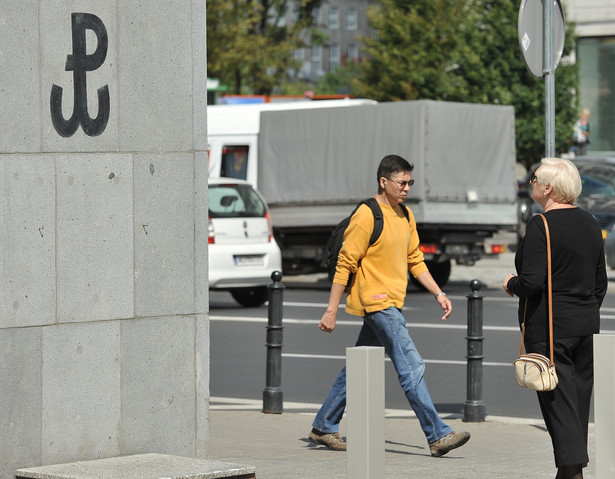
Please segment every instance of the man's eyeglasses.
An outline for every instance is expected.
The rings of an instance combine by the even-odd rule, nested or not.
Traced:
[[[407,181],[401,181],[393,180],[389,178],[387,178],[388,180],[393,182],[397,184],[402,189],[406,187],[406,186],[410,186],[414,185],[415,181],[416,180],[412,179]]]

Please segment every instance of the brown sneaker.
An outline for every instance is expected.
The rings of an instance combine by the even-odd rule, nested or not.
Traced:
[[[312,441],[317,444],[323,445],[332,450],[341,451],[345,451],[347,448],[346,442],[343,439],[339,433],[325,433],[313,428],[310,432],[308,437]]]
[[[431,454],[434,457],[438,457],[442,456],[446,454],[451,450],[462,446],[468,442],[471,436],[469,432],[462,432],[458,433],[453,431],[453,432],[429,445]]]

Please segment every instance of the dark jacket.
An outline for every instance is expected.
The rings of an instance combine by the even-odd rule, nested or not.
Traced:
[[[591,335],[600,331],[600,315],[599,310],[606,292],[608,282],[605,265],[604,245],[600,228],[592,215],[579,208],[552,210],[544,214],[549,224],[551,243],[554,337],[558,339]],[[508,289],[519,297],[519,325],[523,320],[525,300],[528,299],[525,343],[548,340],[547,265],[547,255],[545,229],[542,218],[535,216],[528,223],[526,233],[518,248],[515,258],[517,276],[510,279],[507,285]]]

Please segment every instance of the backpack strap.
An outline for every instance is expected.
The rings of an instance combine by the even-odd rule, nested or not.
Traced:
[[[383,228],[383,218],[382,211],[376,199],[372,197],[361,202],[360,204],[366,204],[371,210],[374,217],[374,227],[370,238],[369,245],[373,245],[378,239],[382,232]]]
[[[400,207],[407,221],[410,222],[410,219],[408,209],[403,203],[400,203]]]
[[[383,229],[383,216],[381,208],[375,198],[371,197],[360,202],[355,210],[362,204],[366,204],[371,210],[374,217],[374,226],[372,234],[370,238],[369,245],[373,245],[377,241],[381,234]],[[409,213],[407,208],[402,202],[400,205],[403,214],[408,222],[410,222]]]

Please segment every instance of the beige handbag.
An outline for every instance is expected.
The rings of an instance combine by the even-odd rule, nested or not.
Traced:
[[[558,379],[553,358],[553,322],[552,299],[551,255],[549,228],[545,217],[541,214],[545,226],[547,245],[548,281],[549,338],[550,342],[550,359],[541,354],[533,353],[523,354],[524,342],[525,325],[527,309],[527,298],[525,303],[521,342],[519,357],[512,363],[515,369],[516,381],[519,386],[528,388],[537,391],[549,391],[554,390],[558,383]]]

